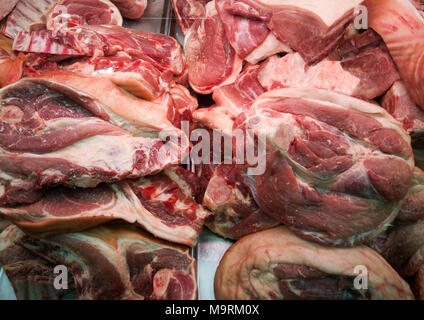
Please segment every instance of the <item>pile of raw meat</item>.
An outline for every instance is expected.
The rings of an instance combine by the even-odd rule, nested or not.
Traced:
[[[59,299],[75,289],[79,299],[197,299],[196,260],[189,254],[204,226],[221,237],[237,241],[225,254],[215,274],[215,297],[219,299],[424,299],[424,111],[424,14],[421,0],[172,0],[174,13],[184,37],[183,47],[171,36],[123,28],[123,20],[141,18],[148,2],[136,0],[7,0],[0,7],[0,175],[0,262],[20,299]],[[54,286],[58,264],[68,268],[71,275],[64,291]]]

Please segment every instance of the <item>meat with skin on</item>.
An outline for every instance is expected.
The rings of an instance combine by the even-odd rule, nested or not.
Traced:
[[[65,70],[78,73],[83,75],[96,76],[108,78],[114,83],[121,88],[142,99],[153,101],[158,98],[163,94],[168,83],[172,81],[167,73],[164,74],[156,68],[153,64],[142,59],[133,59],[125,55],[109,57],[95,57],[82,59],[70,64],[60,64],[56,67],[57,71]],[[35,73],[36,76],[50,71],[48,70],[44,71],[42,65],[40,69],[36,70],[32,67],[26,70],[27,74]]]
[[[168,119],[168,109],[166,106],[152,102],[134,98],[125,93],[108,77],[82,75],[70,72],[48,72],[37,76],[36,78],[59,83],[74,90],[84,93],[103,104],[114,113],[123,118],[129,120],[125,124],[126,130],[140,136],[150,135],[157,136],[159,132],[172,131],[176,129]],[[177,135],[181,135],[181,143],[184,147],[187,138],[180,130]],[[155,110],[154,114],[150,111]]]
[[[0,93],[0,97],[3,102],[1,110],[1,142],[0,165],[2,169],[0,204],[5,205],[20,203],[32,203],[40,198],[40,189],[60,185],[72,187],[94,187],[102,182],[111,182],[158,173],[171,165],[180,163],[188,151],[188,138],[167,120],[167,111],[160,106],[133,98],[123,93],[105,78],[94,81],[88,78],[73,76],[68,82],[76,81],[81,86],[85,85],[85,93],[64,82],[40,79],[25,79],[5,88]],[[150,121],[148,114],[152,114],[151,110],[155,110],[154,120]],[[93,97],[102,97],[101,102]],[[164,142],[169,137],[169,142]]]
[[[415,299],[409,286],[392,268],[381,256],[371,249],[363,246],[348,249],[340,248],[330,248],[307,242],[299,238],[285,227],[278,227],[244,237],[228,249],[221,261],[215,275],[215,296],[217,300],[244,299],[276,299],[285,300],[302,299],[307,300],[324,299],[339,300],[343,299],[352,300],[364,299],[379,300],[392,300]],[[356,279],[361,272],[357,270],[357,266],[367,266],[368,289],[355,288]]]
[[[328,91],[295,88],[274,90],[260,96],[254,103],[248,113],[236,121],[235,128],[250,129],[257,133],[262,132],[266,137],[266,169],[264,174],[253,176],[261,208],[273,217],[286,225],[301,237],[329,245],[343,246],[360,244],[374,237],[384,230],[396,217],[403,199],[409,189],[414,165],[410,138],[398,122],[379,106],[357,99]]]
[[[418,106],[424,109],[424,79],[423,75],[424,69],[424,17],[417,9],[411,1],[397,0],[390,1],[380,0],[368,0],[364,3],[368,7],[369,26],[377,32],[382,37],[388,48],[396,64],[403,81],[414,101]]]
[[[137,19],[143,16],[144,13],[148,3],[147,0],[111,0],[111,2],[115,4],[118,8],[123,16],[128,19]]]
[[[189,255],[188,248],[155,239],[141,230],[129,225],[118,224],[99,227],[78,233],[71,233],[38,240],[27,236],[20,240],[19,244],[34,253],[56,265],[65,265],[74,278],[78,299],[85,300],[135,300],[153,299],[190,300],[197,299],[197,285],[195,269],[195,260]]]
[[[200,19],[196,19],[187,33],[184,44],[184,49],[187,61],[189,83],[196,92],[203,94],[207,94],[212,93],[215,89],[225,85],[233,83],[236,79],[242,68],[242,61],[238,56],[226,38],[224,28],[216,10],[214,1],[206,3],[205,10],[205,16]]]
[[[118,219],[137,224],[159,238],[191,246],[195,245],[205,219],[210,214],[194,201],[199,189],[197,176],[180,167],[171,167],[154,176],[149,176],[139,179],[122,181],[114,184],[103,184],[93,189],[79,189],[57,188],[46,191],[42,199],[32,204],[9,207],[0,207],[0,216],[4,216],[18,226],[27,233],[37,237],[42,237],[69,232],[74,232],[88,229],[112,220]]]
[[[14,290],[15,295],[18,300],[59,300],[65,295],[69,293],[73,290],[73,279],[69,279],[68,288],[58,290],[54,288],[54,281],[57,275],[54,272],[55,265],[31,252],[17,243],[26,236],[16,226],[11,225],[0,234],[0,264],[3,268]]]

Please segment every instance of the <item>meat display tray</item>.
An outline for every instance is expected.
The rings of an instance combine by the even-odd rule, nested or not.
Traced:
[[[227,249],[232,243],[214,235],[206,227],[200,235],[196,246],[190,250],[191,254],[197,261],[197,271],[198,295],[200,300],[214,300],[214,278],[215,272],[220,260]],[[184,37],[176,21],[170,0],[149,0],[148,6],[143,16],[137,20],[125,20],[123,27],[140,30],[144,30],[155,33],[160,33],[175,37],[182,45]],[[0,266],[0,300],[17,300],[13,289],[3,269]],[[64,299],[76,299],[75,294],[71,294],[64,297]]]

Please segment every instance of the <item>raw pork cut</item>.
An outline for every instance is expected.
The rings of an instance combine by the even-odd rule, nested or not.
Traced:
[[[190,172],[180,167],[171,167],[154,176],[149,176],[136,180],[130,180],[108,185],[103,184],[93,189],[79,189],[57,188],[47,191],[42,199],[34,204],[0,208],[0,216],[3,215],[17,225],[24,231],[37,237],[84,230],[112,220],[120,219],[132,223],[136,223],[159,238],[190,246],[194,246],[208,212],[195,202],[194,198],[199,190],[199,183],[197,177]]]
[[[326,57],[342,37],[346,26],[354,19],[354,9],[364,1],[358,0],[353,1],[347,0],[324,0],[320,1],[310,0],[232,0],[230,5],[227,5],[228,12],[243,17],[259,20],[265,23],[278,40],[289,46],[292,49],[300,53],[305,61],[309,64],[319,61]]]
[[[225,299],[279,299],[283,300],[302,299],[308,300],[321,299],[341,300],[374,299],[415,299],[408,285],[381,256],[371,249],[363,246],[347,249],[322,247],[305,241],[297,237],[285,227],[279,227],[244,237],[231,247],[225,254],[220,263],[215,276],[215,296],[218,300]],[[368,289],[355,289],[355,280],[358,276],[357,266],[366,266],[368,273]]]
[[[33,52],[41,54],[61,55],[68,56],[80,56],[83,54],[69,46],[65,45],[59,41],[57,37],[54,37],[52,32],[48,30],[42,30],[33,31],[29,32],[19,32],[16,36],[14,40],[13,49],[16,51],[29,52]]]
[[[257,193],[260,200],[258,204],[269,215],[282,222],[302,237],[330,245],[354,245],[376,236],[388,226],[396,217],[403,199],[409,189],[414,165],[410,138],[398,122],[379,106],[357,99],[328,91],[295,88],[274,90],[260,96],[253,104],[250,111],[237,119],[235,127],[253,130],[257,133],[261,132],[266,135],[266,170],[264,174],[254,176]]]
[[[382,106],[397,120],[402,123],[404,128],[412,137],[412,144],[414,151],[415,161],[417,166],[424,169],[424,111],[417,106],[413,101],[402,81],[397,81],[387,93],[382,100]]]
[[[248,65],[238,77],[234,83],[229,85],[218,88],[213,92],[213,99],[218,106],[224,106],[236,110],[240,113],[241,111],[250,109],[252,102],[259,96],[265,92],[265,90],[258,79],[259,72],[261,71],[262,65]]]
[[[416,106],[402,81],[397,81],[391,88],[384,97],[382,101],[382,107],[386,109],[395,119],[402,123],[405,130],[414,137],[416,137],[424,135],[424,111]]]
[[[191,26],[196,23],[196,20],[202,20],[205,16],[205,5],[211,0],[172,0],[172,3],[177,20],[184,34],[186,35]]]
[[[233,1],[231,0],[215,0],[216,8],[225,30],[226,37],[240,58],[243,59],[247,57],[250,53],[264,42],[270,32],[265,23],[258,20],[250,20],[237,15],[233,15],[227,11],[227,7],[230,7]]]
[[[275,54],[286,52],[292,52],[291,48],[286,45],[277,39],[273,33],[269,33],[265,39],[262,44],[255,48],[245,59],[249,64],[256,64],[261,61]]]
[[[174,39],[162,34],[154,34],[146,31],[127,29],[118,26],[83,25],[67,29],[65,34],[59,33],[55,36],[49,31],[35,31],[27,33],[22,33],[15,39],[13,49],[19,51],[28,52],[70,55],[103,56],[113,56],[121,52],[125,53],[135,59],[139,58],[151,63],[158,69],[162,71],[168,70],[173,74],[177,76],[182,75],[185,69],[185,61],[179,43]],[[63,52],[60,52],[61,45]]]
[[[391,58],[384,45],[372,48],[368,48],[355,55],[347,57],[339,61],[322,61],[315,65],[308,68],[305,62],[298,53],[291,53],[281,58],[274,56],[270,58],[262,64],[258,75],[258,79],[260,83],[267,91],[272,89],[286,87],[309,87],[334,91],[352,96],[356,96],[369,99],[373,99],[382,95],[391,87],[396,80],[399,80],[399,75]]]
[[[25,236],[16,226],[10,226],[0,234],[0,263],[14,290],[17,300],[59,300],[73,289],[72,279],[69,278],[68,289],[62,289],[58,290],[54,288],[54,282],[56,275],[54,272],[54,265],[48,261],[38,256],[26,249],[17,243]]]
[[[244,59],[250,63],[255,63],[277,53],[286,52],[290,52],[291,50],[288,46],[277,40],[267,27],[265,23],[257,19],[251,19],[237,14],[233,14],[231,11],[235,3],[233,0],[216,0],[215,3],[221,20],[224,26],[227,38],[230,43],[240,58]]]
[[[175,131],[176,129],[168,119],[168,107],[165,105],[135,98],[130,96],[112,81],[110,77],[92,76],[86,76],[69,72],[51,72],[38,75],[37,78],[60,83],[79,92],[83,92],[97,101],[111,109],[116,115],[127,120],[124,124],[126,130],[131,132],[136,135],[141,136],[151,135],[156,136],[162,131],[164,135],[168,131]],[[181,131],[177,131],[182,141],[180,141],[182,146],[188,146],[188,138]],[[184,158],[185,149],[181,156]]]
[[[396,221],[392,227],[386,232],[373,239],[370,245],[382,255],[403,277],[408,278],[413,285],[412,287],[418,299],[424,299],[424,202],[424,172],[416,167],[414,173],[414,178],[412,182],[411,187],[406,197]]]
[[[192,88],[197,92],[203,94],[208,94],[218,87],[233,83],[242,69],[242,61],[238,56],[226,38],[224,28],[215,7],[215,1],[211,1],[206,4],[204,18],[200,18],[195,20],[188,31],[185,39],[184,46],[187,62],[189,82]]]
[[[46,28],[56,33],[75,26],[87,24],[94,25],[115,25],[122,26],[123,20],[118,8],[109,1],[107,0],[60,0],[48,13],[46,19]]]
[[[74,278],[78,299],[111,300],[157,299],[188,300],[197,298],[197,284],[195,270],[195,261],[189,254],[187,247],[182,247],[155,239],[149,235],[134,227],[127,225],[109,225],[78,233],[70,233],[39,240],[24,237],[18,243],[24,247],[56,265],[65,265]]]
[[[77,91],[65,84],[44,79],[25,79],[5,88],[0,93],[1,105],[0,156],[0,166],[2,170],[0,194],[0,204],[31,203],[40,197],[39,189],[61,184],[72,187],[94,187],[102,182],[110,182],[157,173],[167,167],[181,162],[188,150],[187,137],[167,120],[167,110],[151,103],[147,105],[123,93],[106,79],[94,81],[81,77],[73,77],[69,82],[75,81],[82,85],[84,79],[89,83],[92,95]],[[156,108],[152,122],[146,114],[151,114]],[[97,101],[94,96],[102,96],[103,100]],[[112,105],[105,103],[108,99],[113,101]],[[168,143],[161,141],[169,139]]]
[[[411,1],[399,0],[388,1],[384,0],[367,0],[366,5],[368,9],[369,20],[369,24],[384,40],[397,66],[401,76],[415,103],[424,110],[424,16],[419,12]]]
[[[81,59],[74,63],[68,64],[59,64],[54,68],[58,71],[63,70],[79,73],[85,75],[90,75],[103,77],[107,77],[118,86],[136,96],[145,100],[152,101],[158,98],[163,94],[168,83],[172,78],[166,73],[164,74],[160,71],[152,64],[142,59],[133,59],[125,55],[118,55],[110,57],[96,57]],[[35,70],[33,65],[31,69],[25,70],[29,74],[35,74],[36,76],[45,72],[43,65]]]
[[[216,105],[206,108],[199,108],[193,112],[193,118],[197,124],[207,128],[220,131],[226,134],[231,134],[234,122],[238,115],[242,112],[250,109],[251,105],[256,98],[266,91],[259,82],[257,78],[260,69],[260,65],[249,66],[249,64],[245,69],[238,77],[234,83],[215,89],[213,93],[213,100],[215,101]]]
[[[147,6],[147,0],[111,0],[111,2],[115,4],[117,6],[121,13],[125,18],[132,19],[137,19],[141,17],[144,13]]]
[[[3,30],[2,29],[3,34],[13,39],[16,37],[19,32],[25,31],[29,31],[33,28],[38,28],[41,23],[42,27],[45,23],[45,14],[51,10],[55,4],[61,0],[22,0],[17,3],[13,10],[9,15],[6,20],[5,26]]]
[[[221,164],[214,169],[211,176],[207,181],[207,185],[203,195],[203,205],[214,213],[206,221],[206,226],[215,233],[225,238],[234,239],[238,239],[245,235],[274,227],[280,224],[280,222],[266,214],[256,203],[252,192],[249,188],[249,184],[245,179],[245,169],[235,165]],[[203,171],[196,171],[205,176],[205,166],[202,167]]]

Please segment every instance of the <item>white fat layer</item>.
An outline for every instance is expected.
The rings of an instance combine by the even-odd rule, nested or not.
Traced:
[[[96,168],[103,169],[107,171],[115,171],[119,174],[132,171],[135,157],[135,151],[140,150],[141,146],[147,142],[149,146],[149,142],[146,138],[136,137],[137,138],[126,136],[96,135],[76,142],[69,146],[59,150],[40,155],[29,153],[21,153],[22,157],[26,157],[36,159],[64,159],[74,164],[88,169],[88,170]],[[146,153],[151,154],[146,148]]]
[[[287,53],[292,51],[290,47],[279,41],[271,31],[267,37],[262,44],[252,51],[245,59],[248,62],[252,64],[257,64],[258,62],[275,54],[283,52],[287,52]]]

